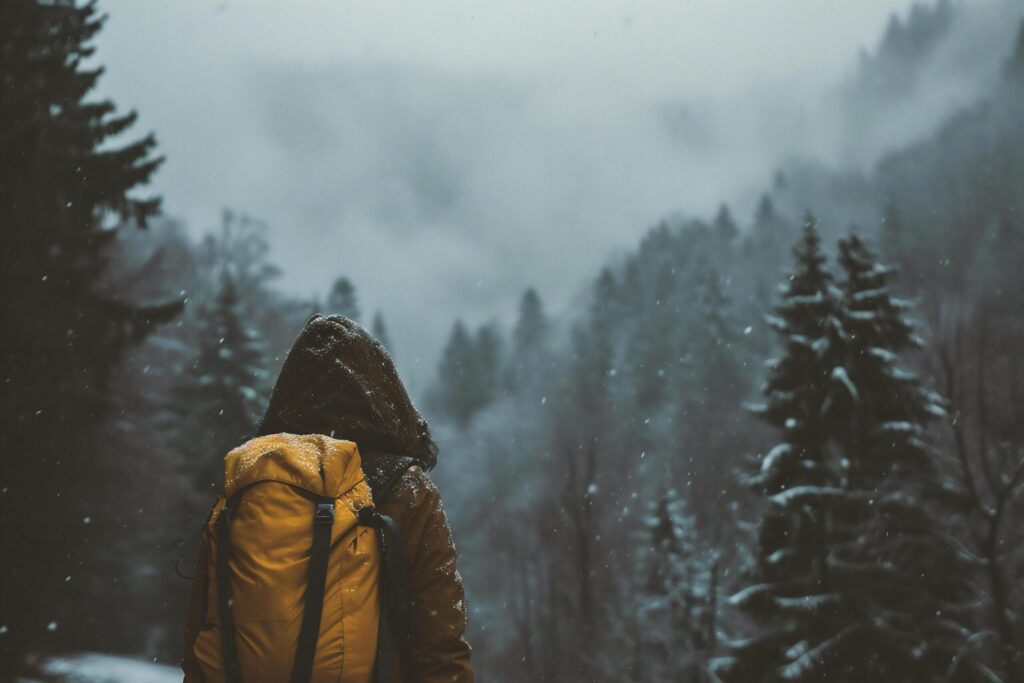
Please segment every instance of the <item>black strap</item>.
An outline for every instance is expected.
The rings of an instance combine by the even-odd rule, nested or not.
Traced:
[[[390,517],[379,513],[371,508],[359,509],[358,524],[376,528],[380,538],[383,563],[380,590],[382,607],[381,612],[374,683],[394,683],[393,665],[396,653],[402,666],[406,681],[415,680],[415,672],[411,666],[410,645],[411,628],[407,565],[398,524]]]
[[[394,640],[393,633],[387,609],[382,607],[379,620],[377,644],[373,677],[373,683],[393,683],[396,679],[394,671],[394,662],[397,646]],[[385,581],[379,581],[380,602],[382,606],[387,606],[389,598]]]
[[[302,624],[291,679],[292,683],[309,683],[312,677],[322,615],[332,527],[335,520],[335,508],[333,502],[324,502],[317,504],[314,521],[313,540],[309,562],[307,584]]]
[[[240,671],[237,653],[234,621],[231,607],[229,561],[231,548],[230,537],[230,520],[233,508],[238,500],[229,500],[222,509],[216,522],[217,536],[216,575],[222,645],[222,656],[226,683],[240,683]]]
[[[362,468],[366,479],[371,491],[375,507],[380,507],[387,499],[392,489],[406,471],[417,463],[413,458],[405,456],[398,456],[386,453],[370,452],[361,455]]]

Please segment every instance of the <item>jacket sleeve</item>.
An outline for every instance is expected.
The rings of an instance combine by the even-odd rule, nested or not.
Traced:
[[[411,634],[411,659],[416,671],[415,681],[422,683],[473,683],[474,677],[470,662],[470,648],[464,637],[466,626],[466,610],[463,585],[456,568],[457,553],[438,490],[424,472],[413,466],[402,478],[393,495],[394,502],[402,507],[399,519],[407,558],[410,564]]]

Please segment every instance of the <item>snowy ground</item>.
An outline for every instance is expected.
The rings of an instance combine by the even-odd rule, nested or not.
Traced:
[[[181,683],[183,676],[181,670],[176,667],[155,664],[144,660],[102,654],[89,653],[50,659],[43,664],[41,668],[47,682],[51,681],[67,683]]]

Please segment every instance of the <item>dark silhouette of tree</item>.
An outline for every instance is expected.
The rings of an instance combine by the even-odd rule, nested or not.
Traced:
[[[178,403],[183,412],[179,431],[180,447],[185,456],[183,464],[194,479],[197,491],[204,504],[223,486],[223,455],[253,436],[267,399],[269,383],[266,367],[265,346],[241,303],[238,290],[231,276],[224,273],[215,299],[200,315],[198,320],[199,346],[190,375],[181,389]]]
[[[346,277],[339,277],[334,283],[328,296],[326,304],[328,313],[342,315],[358,322],[361,315],[356,289],[353,283]]]
[[[540,379],[544,357],[550,350],[551,324],[546,314],[540,297],[534,288],[530,288],[525,291],[520,300],[517,320],[512,335],[512,348],[510,354],[507,375],[507,383],[510,389],[515,390],[527,383],[534,382]]]
[[[783,357],[772,363],[764,389],[766,403],[756,411],[764,420],[782,432],[784,440],[761,458],[757,472],[748,480],[772,505],[759,522],[754,566],[750,568],[749,585],[731,598],[730,602],[751,616],[757,626],[757,634],[737,644],[732,662],[721,674],[725,680],[783,680],[783,669],[801,654],[793,647],[800,642],[811,642],[822,623],[828,623],[835,610],[834,598],[829,594],[826,539],[826,502],[812,492],[829,491],[837,483],[827,464],[826,442],[832,429],[825,407],[833,385],[832,371],[839,350],[833,343],[840,333],[839,303],[813,218],[808,217],[799,243],[794,250],[795,267],[784,287],[782,300],[769,320],[783,347]]]
[[[899,354],[917,349],[922,344],[908,315],[910,303],[893,296],[889,282],[895,271],[881,264],[855,231],[839,243],[838,261],[842,271],[844,346],[843,368],[851,389],[839,409],[844,418],[835,435],[845,457],[841,460],[840,489],[833,503],[831,589],[842,595],[846,611],[833,633],[819,632],[818,661],[807,663],[808,677],[824,671],[843,670],[848,680],[885,679],[931,682],[947,675],[957,658],[965,675],[974,665],[964,648],[969,632],[965,625],[976,600],[960,552],[939,524],[938,504],[947,498],[930,435],[932,422],[945,416],[941,398],[899,365]]]
[[[475,351],[477,371],[478,375],[475,382],[481,408],[497,399],[500,386],[500,380],[504,359],[503,340],[496,324],[489,323],[478,328],[475,340]]]
[[[117,115],[113,102],[86,100],[103,70],[82,65],[94,52],[90,43],[103,24],[93,5],[12,0],[0,4],[0,116],[4,129],[0,137],[0,223],[6,232],[0,252],[0,289],[3,293],[4,334],[0,336],[4,373],[2,457],[0,516],[4,562],[0,564],[0,608],[7,631],[0,640],[0,671],[14,672],[26,651],[46,642],[73,643],[75,628],[61,622],[67,613],[65,577],[75,572],[92,533],[104,533],[102,520],[91,526],[82,521],[91,518],[74,486],[90,458],[90,429],[100,411],[109,373],[129,345],[142,341],[154,326],[170,319],[180,310],[180,302],[138,302],[130,292],[104,289],[108,250],[122,221],[141,226],[159,209],[159,198],[139,198],[130,192],[147,181],[161,161],[153,156],[153,135],[118,146],[116,138],[135,122],[135,113]]]
[[[393,355],[394,353],[394,348],[382,313],[378,311],[374,315],[372,326],[372,333],[379,343]]]
[[[702,546],[696,532],[696,521],[687,512],[685,501],[671,488],[648,504],[648,512],[644,520],[645,536],[639,545],[638,558],[639,572],[638,623],[642,625],[639,635],[644,680],[684,681],[688,683],[702,683],[708,680],[706,663],[716,644],[717,576],[717,554]]]
[[[821,681],[903,680],[923,683],[945,678],[966,655],[967,623],[975,598],[958,548],[935,522],[941,484],[934,451],[927,438],[927,423],[944,414],[940,398],[898,365],[898,353],[917,347],[918,339],[906,315],[908,304],[892,296],[887,285],[893,271],[881,265],[856,233],[840,242],[838,258],[845,278],[836,286],[830,285],[810,232],[797,252],[800,264],[786,293],[778,327],[787,334],[787,357],[774,368],[769,380],[769,408],[763,413],[790,438],[764,458],[755,481],[763,487],[773,508],[761,521],[756,567],[749,585],[732,598],[732,602],[754,616],[760,631],[737,648],[738,657],[722,669],[728,680]],[[799,383],[780,381],[780,372],[800,357],[807,371]],[[810,303],[819,322],[802,326],[792,313]],[[819,455],[795,460],[794,453]],[[794,397],[803,397],[804,406],[793,404]],[[972,667],[967,661],[960,668],[966,674]],[[817,281],[816,290],[802,285]]]
[[[728,205],[722,204],[719,208],[713,226],[716,234],[721,241],[730,245],[736,240],[739,235],[739,230],[730,212]]]
[[[479,382],[479,360],[474,341],[464,323],[460,319],[454,325],[442,354],[438,370],[438,379],[433,392],[431,403],[444,414],[452,418],[460,427],[465,428],[482,404],[482,397]]]

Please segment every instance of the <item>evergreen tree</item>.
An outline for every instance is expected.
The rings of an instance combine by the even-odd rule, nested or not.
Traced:
[[[730,299],[726,292],[726,285],[717,271],[711,270],[699,282],[699,316],[686,338],[686,361],[678,391],[674,430],[678,438],[677,455],[673,461],[672,474],[679,478],[693,479],[695,469],[700,469],[701,485],[690,495],[691,508],[704,530],[719,519],[724,496],[735,487],[734,469],[739,459],[730,455],[743,452],[739,440],[741,407],[748,394],[746,337],[739,332],[732,315]],[[717,454],[714,458],[706,458],[709,453]]]
[[[182,448],[187,454],[184,465],[194,477],[202,504],[207,504],[209,496],[223,484],[222,459],[227,452],[253,436],[267,398],[269,388],[264,346],[247,313],[241,305],[237,288],[230,275],[224,273],[215,301],[199,315],[199,347],[188,383],[181,388],[181,404],[186,412]]]
[[[543,344],[549,329],[549,322],[545,313],[541,299],[536,290],[531,287],[524,292],[520,301],[518,319],[513,332],[513,341],[516,352],[534,349]]]
[[[748,481],[774,505],[759,522],[755,566],[749,569],[751,585],[732,597],[731,602],[753,618],[759,631],[756,636],[736,644],[734,657],[721,672],[726,681],[784,681],[791,672],[786,667],[804,654],[796,645],[811,640],[834,613],[835,599],[829,593],[825,534],[827,505],[815,492],[830,491],[836,483],[828,465],[827,440],[833,429],[826,407],[833,387],[832,369],[840,352],[841,324],[838,298],[813,219],[808,217],[795,252],[795,269],[783,289],[783,299],[769,320],[783,344],[784,357],[773,362],[764,388],[766,403],[755,412],[782,432],[785,440],[760,459],[759,471]]]
[[[752,584],[734,596],[733,602],[756,618],[761,633],[737,647],[739,657],[724,669],[730,680],[840,681],[893,680],[924,683],[945,678],[970,633],[962,626],[972,595],[955,547],[935,528],[935,496],[940,482],[926,434],[925,424],[943,413],[937,396],[923,388],[915,376],[897,367],[897,355],[918,343],[906,314],[907,304],[890,295],[887,283],[892,271],[881,266],[856,234],[840,242],[840,262],[845,276],[839,287],[822,286],[823,258],[807,258],[812,250],[798,248],[798,260],[820,266],[797,268],[776,326],[787,334],[787,357],[774,368],[768,383],[769,403],[763,414],[786,434],[788,440],[766,456],[756,480],[775,508],[761,522],[757,562]],[[798,332],[797,308],[830,302],[813,314],[818,321]],[[794,283],[818,281],[817,294],[802,286],[794,298]],[[797,378],[793,361],[800,359],[811,372]]]
[[[824,672],[841,672],[829,679],[854,681],[871,680],[936,681],[946,676],[955,659],[968,654],[961,650],[969,634],[963,623],[974,599],[959,552],[937,524],[937,506],[943,492],[934,449],[928,440],[930,423],[945,415],[940,397],[923,387],[917,376],[900,368],[897,354],[917,348],[921,344],[907,315],[909,304],[891,295],[889,284],[893,271],[879,264],[864,241],[855,232],[839,243],[839,263],[843,271],[844,326],[847,332],[843,364],[852,390],[842,409],[844,420],[836,435],[843,453],[840,484],[842,493],[836,497],[830,568],[831,590],[840,595],[846,611],[831,632],[819,632],[811,648],[817,655],[803,662],[803,680],[817,679]]]
[[[497,398],[503,361],[503,344],[500,332],[493,322],[480,327],[477,331],[475,342],[475,354],[478,375],[475,382],[481,408]]]
[[[390,354],[394,355],[394,348],[384,320],[383,314],[379,311],[374,314],[372,325],[372,334],[378,341]]]
[[[776,279],[779,273],[784,269],[787,255],[785,247],[798,237],[791,224],[780,214],[770,196],[763,195],[757,207],[752,226],[742,245],[744,256],[749,262],[759,264],[752,275],[753,301],[759,311],[764,311],[771,305]]]
[[[606,613],[596,594],[597,544],[601,537],[601,513],[610,511],[609,507],[594,504],[603,481],[611,482],[616,473],[609,471],[605,480],[601,462],[613,451],[614,415],[613,388],[615,372],[613,335],[623,287],[609,268],[605,268],[593,284],[587,320],[572,329],[572,354],[560,396],[555,402],[553,421],[559,427],[551,432],[551,447],[560,476],[553,477],[550,483],[567,527],[565,571],[573,586],[566,598],[580,627],[559,646],[565,649],[570,670],[580,680],[595,680],[600,670],[598,656],[602,651],[599,639],[607,636],[609,629],[604,628],[603,618]]]
[[[5,232],[0,254],[0,277],[4,333],[0,338],[4,382],[0,514],[1,541],[0,606],[5,632],[0,639],[0,671],[15,673],[24,654],[44,638],[51,643],[73,644],[76,629],[63,619],[70,608],[64,578],[78,567],[90,537],[105,521],[86,527],[82,520],[89,516],[75,487],[90,456],[90,428],[100,410],[109,373],[129,345],[142,340],[155,325],[173,318],[181,303],[141,303],[124,290],[112,293],[101,287],[117,221],[142,224],[158,210],[159,199],[133,197],[132,190],[147,181],[161,160],[151,156],[156,141],[150,136],[119,146],[115,139],[135,122],[135,114],[117,115],[112,101],[86,101],[103,69],[82,67],[95,51],[90,43],[103,24],[93,4],[47,3],[31,0],[7,0],[0,4],[0,117],[0,222]]]
[[[715,410],[722,410],[742,399],[746,383],[742,355],[742,337],[731,314],[731,300],[726,291],[726,285],[718,271],[712,270],[703,277],[700,286],[700,302],[701,324],[695,340],[691,365],[691,385],[702,394],[701,403]]]
[[[639,638],[644,670],[643,680],[699,683],[707,680],[705,661],[715,646],[717,573],[716,557],[700,545],[695,529],[696,521],[687,512],[685,502],[675,490],[670,490],[649,504],[639,558],[640,586],[638,623],[644,626]]]
[[[732,244],[739,235],[739,230],[730,212],[728,205],[723,203],[719,208],[714,223],[714,229],[717,236],[720,240],[727,244]]]
[[[340,277],[335,281],[329,294],[326,302],[328,313],[342,315],[358,322],[361,315],[356,289],[353,283],[346,277]]]
[[[525,291],[520,300],[518,316],[512,335],[512,347],[507,375],[507,382],[510,388],[515,389],[522,387],[524,383],[528,383],[538,379],[541,370],[538,366],[547,350],[550,334],[550,323],[544,310],[541,299],[535,289],[530,288]]]
[[[465,428],[482,403],[479,384],[479,364],[474,341],[464,323],[459,319],[454,325],[442,354],[438,370],[438,381],[432,396],[432,402],[437,409],[454,420],[459,427]]]
[[[653,301],[644,302],[640,317],[627,341],[626,360],[637,413],[635,417],[641,420],[650,420],[652,412],[666,405],[672,372],[680,353],[678,338],[680,309],[677,302],[676,291],[678,284],[674,268],[669,262],[663,262],[657,272],[653,285]]]
[[[1017,38],[1013,54],[1008,58],[1004,66],[1004,71],[1008,80],[1019,83],[1024,82],[1024,20],[1022,20],[1019,25]]]

